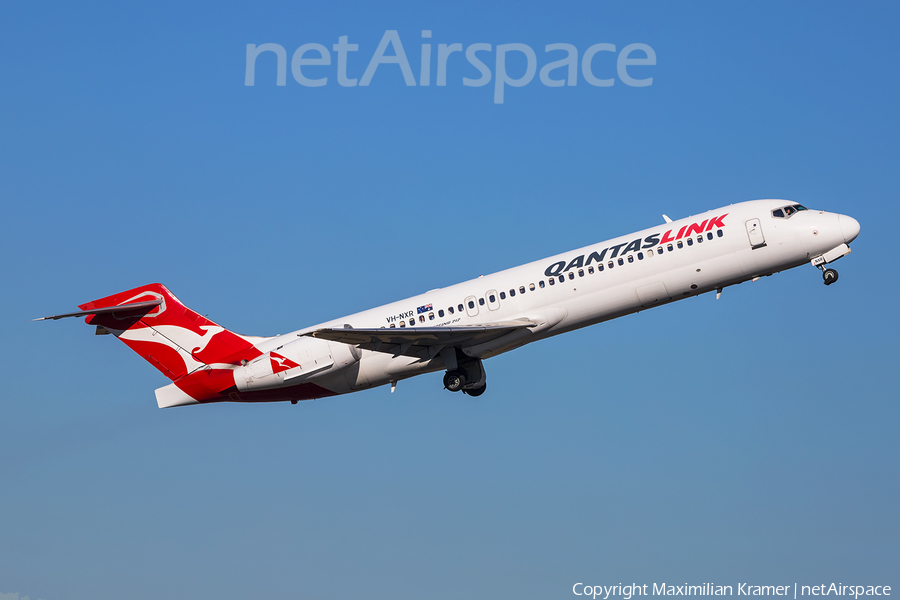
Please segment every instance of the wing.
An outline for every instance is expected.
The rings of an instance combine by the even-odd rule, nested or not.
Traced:
[[[329,340],[357,346],[363,349],[388,353],[395,356],[404,355],[427,360],[436,356],[446,347],[461,347],[484,343],[517,330],[536,327],[537,323],[530,320],[522,320],[469,326],[439,327],[373,328],[360,329],[346,328],[324,328],[302,334],[306,336]]]

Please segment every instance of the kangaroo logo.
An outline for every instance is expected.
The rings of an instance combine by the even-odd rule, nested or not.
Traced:
[[[222,327],[218,326],[199,326],[206,332],[198,336],[187,330],[183,330],[194,335],[195,339],[199,339],[203,342],[198,346],[196,346],[190,351],[192,355],[202,352],[210,342],[214,336],[226,330]]]
[[[273,374],[285,371],[290,369],[299,367],[300,365],[281,355],[271,351],[270,358]]]
[[[162,344],[175,350],[184,362],[185,369],[188,373],[207,364],[196,359],[196,355],[202,352],[208,345],[214,337],[225,330],[219,326],[200,326],[205,331],[200,334],[180,326],[170,325],[157,325],[153,327],[133,328],[122,332],[119,337],[126,340],[138,342],[146,342]]]

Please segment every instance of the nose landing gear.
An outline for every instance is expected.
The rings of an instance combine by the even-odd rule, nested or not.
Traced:
[[[845,243],[821,255],[814,257],[810,262],[822,271],[824,284],[827,286],[835,283],[838,279],[838,274],[836,270],[824,267],[827,264],[832,263],[847,254],[851,251],[848,245]]]
[[[828,286],[831,285],[838,280],[838,272],[831,268],[825,268],[826,263],[824,257],[819,257],[813,260],[813,264],[822,271],[824,285]]]

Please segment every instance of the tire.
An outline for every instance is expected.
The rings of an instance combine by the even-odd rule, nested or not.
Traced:
[[[838,280],[838,272],[833,269],[826,269],[823,273],[823,279],[825,285],[830,285],[834,283]]]
[[[481,395],[485,392],[486,388],[486,384],[483,386],[466,390],[464,391],[470,396],[477,397]]]
[[[444,376],[443,381],[445,389],[446,389],[452,392],[457,392],[462,390],[466,383],[465,375],[460,371],[448,371]]]

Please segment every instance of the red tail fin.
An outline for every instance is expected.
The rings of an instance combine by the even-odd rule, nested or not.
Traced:
[[[84,311],[155,300],[162,301],[159,305],[136,311],[91,315],[86,318],[87,323],[101,326],[116,336],[173,381],[208,365],[213,366],[237,365],[242,360],[249,360],[260,355],[260,351],[246,338],[231,332],[186,307],[163,285],[157,283],[143,286],[84,304],[79,307]]]

